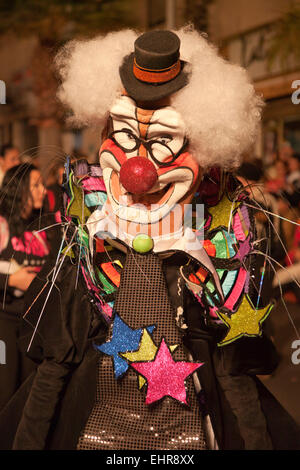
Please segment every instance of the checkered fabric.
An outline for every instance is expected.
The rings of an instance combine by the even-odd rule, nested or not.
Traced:
[[[192,376],[188,377],[186,384],[189,406],[184,405],[170,397],[166,397],[160,401],[149,406],[145,404],[146,385],[139,391],[138,386],[137,375],[133,370],[129,369],[124,377],[118,381],[114,377],[112,358],[102,354],[99,363],[99,370],[96,402],[78,444],[78,449],[100,449],[113,450],[122,449],[139,450],[206,449],[202,419],[194,389]],[[152,253],[141,255],[129,250],[121,277],[120,286],[116,295],[115,310],[130,327],[135,329],[154,324],[156,328],[151,335],[158,346],[163,336],[168,345],[176,344],[180,345],[173,354],[174,360],[188,360],[182,345],[180,330],[176,326],[174,309],[171,304],[160,258]]]

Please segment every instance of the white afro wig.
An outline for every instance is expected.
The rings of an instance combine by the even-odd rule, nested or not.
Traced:
[[[90,40],[73,40],[66,44],[58,54],[56,58],[56,65],[62,79],[62,83],[57,94],[62,103],[73,112],[72,123],[77,126],[90,125],[104,126],[110,109],[116,98],[121,95],[122,85],[119,74],[119,67],[122,63],[123,57],[132,52],[134,42],[137,37],[136,33],[131,30],[122,30],[124,31],[110,33],[105,36],[100,36]]]
[[[185,123],[192,153],[202,168],[217,166],[227,169],[237,167],[244,153],[250,150],[255,140],[260,119],[263,101],[255,92],[245,69],[229,63],[218,55],[216,48],[208,43],[206,39],[190,27],[175,31],[181,41],[180,56],[189,63],[190,77],[189,84],[171,96],[171,104],[182,116]],[[123,57],[132,52],[137,34],[129,29],[118,32],[110,33],[106,36],[84,41],[72,41],[66,45],[58,55],[56,61],[63,81],[58,94],[60,100],[73,111],[72,122],[78,125],[92,125],[104,126],[113,102],[120,96],[123,87],[119,75],[119,70]]]
[[[176,32],[181,41],[181,57],[191,64],[191,72],[189,84],[173,96],[171,100],[173,107],[181,113],[185,122],[193,153],[202,167],[213,166],[219,166],[223,168],[233,168],[239,166],[242,155],[250,149],[255,140],[260,120],[263,103],[262,99],[256,94],[253,86],[249,80],[246,70],[237,65],[233,65],[218,56],[216,48],[209,44],[205,38],[189,27]]]

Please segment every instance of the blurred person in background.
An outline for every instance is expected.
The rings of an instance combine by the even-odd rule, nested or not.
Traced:
[[[60,186],[62,185],[64,170],[64,164],[62,163],[57,163],[51,167],[47,175],[45,183],[46,187],[51,187],[55,185],[59,185]]]
[[[288,168],[288,174],[286,180],[286,187],[285,196],[288,200],[292,207],[299,211],[300,195],[300,154],[296,153],[289,157],[287,162]]]
[[[6,172],[11,168],[21,163],[19,150],[15,147],[11,145],[5,145],[1,147],[0,152],[0,188],[2,185],[3,179],[5,175]]]
[[[259,207],[275,214],[279,214],[277,199],[269,192],[264,188],[264,176],[260,159],[256,159],[250,162],[244,162],[237,172],[237,177],[242,184],[249,195],[252,198],[257,202]],[[259,209],[255,215],[257,224],[257,229],[259,237],[266,236],[269,225],[274,225],[273,228],[274,235],[280,231],[279,218],[270,216],[270,214],[265,214],[261,211]]]
[[[23,312],[23,302],[24,294],[35,277],[42,267],[49,252],[49,243],[47,239],[48,232],[40,231],[41,220],[40,215],[45,194],[45,190],[39,170],[35,166],[28,164],[21,164],[8,170],[5,175],[1,192],[0,207],[0,338],[6,344],[6,364],[2,364],[0,368],[0,410],[6,404],[22,382],[31,372],[35,367],[34,363],[19,352],[17,345],[19,323]]]
[[[287,168],[286,162],[282,160],[278,159],[275,163],[274,168],[273,177],[267,180],[265,184],[266,189],[270,193],[278,194],[279,192],[284,190],[286,186]]]
[[[280,160],[284,162],[288,162],[289,159],[293,156],[294,152],[294,151],[289,141],[284,141],[281,145],[279,149],[279,156],[278,154],[279,160]]]
[[[274,178],[268,180],[265,184],[265,189],[277,198],[278,210],[279,215],[284,218],[281,222],[282,231],[284,242],[288,250],[292,247],[295,231],[295,225],[289,221],[296,222],[298,217],[297,209],[299,201],[297,185],[299,166],[297,159],[294,155],[294,151],[289,143],[284,143],[280,150],[279,157],[275,164],[275,171]]]
[[[62,196],[62,186],[64,170],[64,165],[61,161],[51,167],[47,175],[45,183],[46,188],[47,192],[47,196],[45,199],[45,208],[47,212],[53,212],[55,215],[55,219],[57,223],[61,221]]]
[[[277,271],[274,277],[273,282],[273,287],[276,289],[275,294],[276,298],[281,297],[284,293],[287,300],[293,303],[300,302],[300,217],[297,221],[298,225],[296,227],[292,244],[285,259],[287,267],[283,267]]]

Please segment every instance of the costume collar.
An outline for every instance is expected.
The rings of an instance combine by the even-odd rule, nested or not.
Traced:
[[[189,227],[182,227],[174,233],[161,236],[152,237],[154,243],[153,252],[159,254],[165,254],[169,252],[182,252],[186,254],[195,261],[205,267],[210,273],[214,281],[221,298],[223,301],[223,295],[218,275],[212,263],[201,242],[197,237],[195,232]],[[94,211],[88,219],[86,224],[89,231],[89,245],[91,253],[93,254],[93,244],[94,238],[102,238],[109,242],[112,240],[112,245],[120,243],[131,250],[134,236],[120,229],[113,219],[113,214],[107,210],[106,203],[102,208]]]

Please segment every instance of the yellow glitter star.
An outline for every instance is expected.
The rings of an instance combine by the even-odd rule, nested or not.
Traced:
[[[71,247],[68,246],[66,247],[62,250],[62,254],[65,254],[65,256],[68,256],[72,258],[75,258],[75,255]]]
[[[211,224],[209,228],[210,231],[219,227],[223,226],[228,230],[228,224],[231,216],[232,220],[233,214],[236,209],[240,204],[240,202],[233,202],[229,200],[225,193],[220,202],[215,206],[209,208],[208,210],[212,217]]]
[[[131,362],[152,361],[155,357],[157,350],[158,349],[148,331],[145,328],[143,331],[139,349],[137,351],[124,353],[120,353],[120,357],[121,356]],[[138,376],[139,384],[139,390],[143,387],[146,381],[141,375]],[[169,347],[172,353],[179,345],[173,345]]]
[[[67,209],[67,213],[70,217],[74,217],[78,218],[81,224],[84,224],[86,220],[91,214],[90,210],[87,207],[84,202],[84,194],[83,189],[75,184],[73,184],[70,177],[70,188],[72,196],[68,205]]]
[[[217,311],[219,318],[229,327],[229,331],[223,340],[217,345],[221,346],[228,344],[243,336],[260,336],[262,332],[261,326],[263,321],[266,319],[274,305],[270,303],[267,307],[260,309],[254,309],[250,299],[247,295],[245,295],[236,313],[229,317],[224,313]]]

